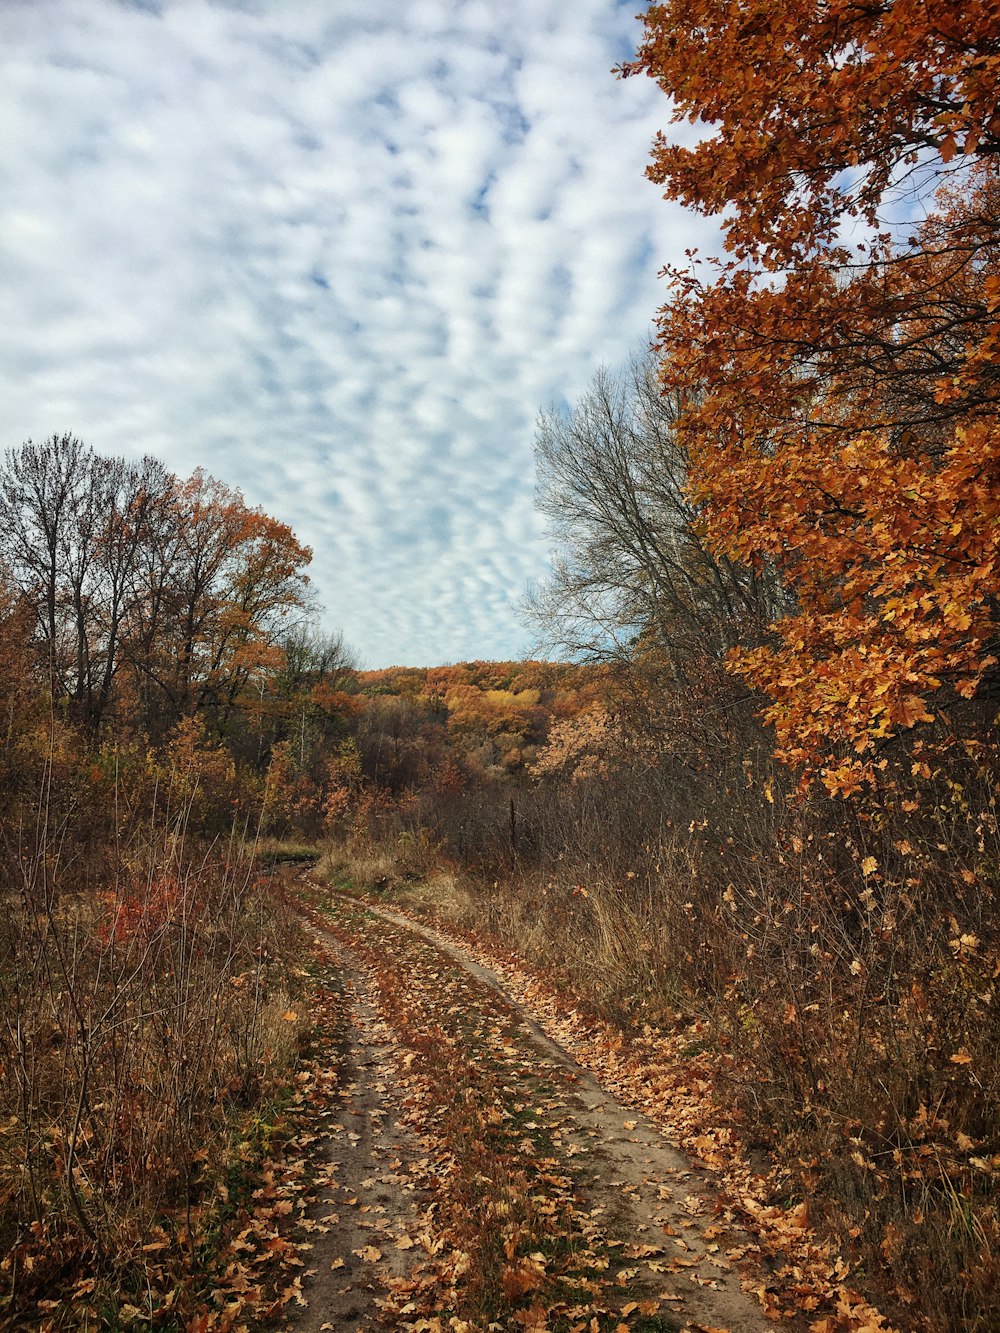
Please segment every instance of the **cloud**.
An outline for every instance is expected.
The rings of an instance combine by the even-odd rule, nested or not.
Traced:
[[[526,645],[512,605],[546,563],[546,539],[533,509],[532,423],[539,408],[578,396],[599,364],[620,362],[644,340],[660,298],[655,273],[690,245],[715,246],[715,232],[662,201],[642,175],[653,130],[666,124],[669,105],[649,81],[616,81],[609,71],[639,34],[630,6],[603,0],[418,1],[408,5],[293,0],[281,6],[201,0],[41,0],[5,9],[0,167],[8,184],[0,201],[0,275],[7,315],[0,339],[2,444],[70,429],[105,452],[154,453],[179,474],[203,466],[291,525],[314,550],[313,581],[329,615],[370,664],[516,656]]]

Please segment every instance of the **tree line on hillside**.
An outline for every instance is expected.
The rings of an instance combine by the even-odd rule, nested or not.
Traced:
[[[306,571],[312,556],[287,525],[246,503],[239,491],[200,471],[181,481],[154,459],[110,458],[67,433],[9,451],[0,472],[0,625],[6,656],[7,772],[12,789],[38,794],[25,772],[41,773],[52,745],[132,792],[155,790],[166,768],[191,769],[200,794],[186,812],[192,825],[218,834],[237,811],[260,831],[315,836],[412,799],[415,791],[444,780],[486,786],[524,777],[545,742],[550,721],[571,715],[595,696],[604,674],[597,668],[542,663],[473,663],[447,667],[360,672],[341,634],[320,629]]]

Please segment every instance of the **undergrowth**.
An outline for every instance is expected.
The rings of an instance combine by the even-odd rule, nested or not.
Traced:
[[[302,1028],[292,1004],[298,943],[297,926],[235,841],[204,843],[187,834],[184,810],[85,834],[76,827],[81,819],[103,822],[51,789],[32,820],[5,826],[0,875],[0,1198],[0,1320],[17,1328],[185,1328],[212,1303],[213,1262],[250,1191],[260,1163],[273,1149]],[[229,1326],[215,1312],[211,1327]]]
[[[812,1222],[835,1236],[875,1297],[895,1312],[902,1328],[985,1332],[995,1328],[1000,1252],[996,1183],[1000,1167],[1000,996],[1000,863],[994,778],[984,769],[956,764],[875,804],[785,800],[777,775],[748,782],[746,771],[720,769],[675,789],[657,772],[551,784],[520,794],[517,855],[502,844],[507,810],[501,805],[480,855],[457,859],[444,839],[361,835],[331,850],[321,868],[333,882],[352,884],[510,948],[573,995],[576,1003],[632,1032],[697,1023],[700,1047],[718,1055],[718,1070],[743,1121],[745,1137],[785,1164],[792,1192],[808,1201]]]

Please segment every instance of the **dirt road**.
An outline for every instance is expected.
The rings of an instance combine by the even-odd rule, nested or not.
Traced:
[[[321,1330],[359,1330],[380,1327],[386,1280],[403,1277],[412,1266],[413,1233],[422,1230],[424,1195],[411,1174],[417,1144],[399,1123],[392,1093],[399,1055],[398,1045],[371,1005],[362,976],[356,972],[346,951],[338,951],[335,961],[343,981],[345,1022],[340,1045],[337,1083],[332,1106],[312,1148],[312,1167],[318,1196],[304,1224],[309,1234],[309,1277],[306,1284],[306,1303],[293,1324],[298,1333],[317,1333]]]
[[[737,1267],[755,1249],[718,1204],[705,1174],[674,1148],[648,1120],[620,1104],[507,993],[501,980],[440,934],[390,911],[344,897],[311,918],[318,939],[335,952],[353,1010],[339,1090],[340,1111],[313,1147],[326,1186],[310,1220],[314,1246],[296,1330],[436,1329],[603,1330],[759,1330],[770,1326],[744,1285],[760,1285],[760,1275],[741,1280]]]

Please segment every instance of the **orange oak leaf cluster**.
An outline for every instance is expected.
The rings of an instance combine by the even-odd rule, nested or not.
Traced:
[[[687,400],[678,426],[690,459],[690,483],[710,544],[734,558],[779,571],[796,604],[764,645],[734,654],[733,666],[767,696],[782,758],[822,774],[830,791],[849,793],[873,772],[882,741],[978,695],[996,666],[1000,473],[996,406],[1000,385],[1000,219],[996,160],[1000,146],[999,7],[989,0],[964,6],[897,0],[875,6],[802,0],[780,7],[737,0],[651,6],[638,58],[623,72],[650,74],[673,99],[675,115],[710,127],[693,148],[657,139],[649,175],[673,198],[722,219],[727,256],[668,273],[672,291],[658,323],[664,385]]]

